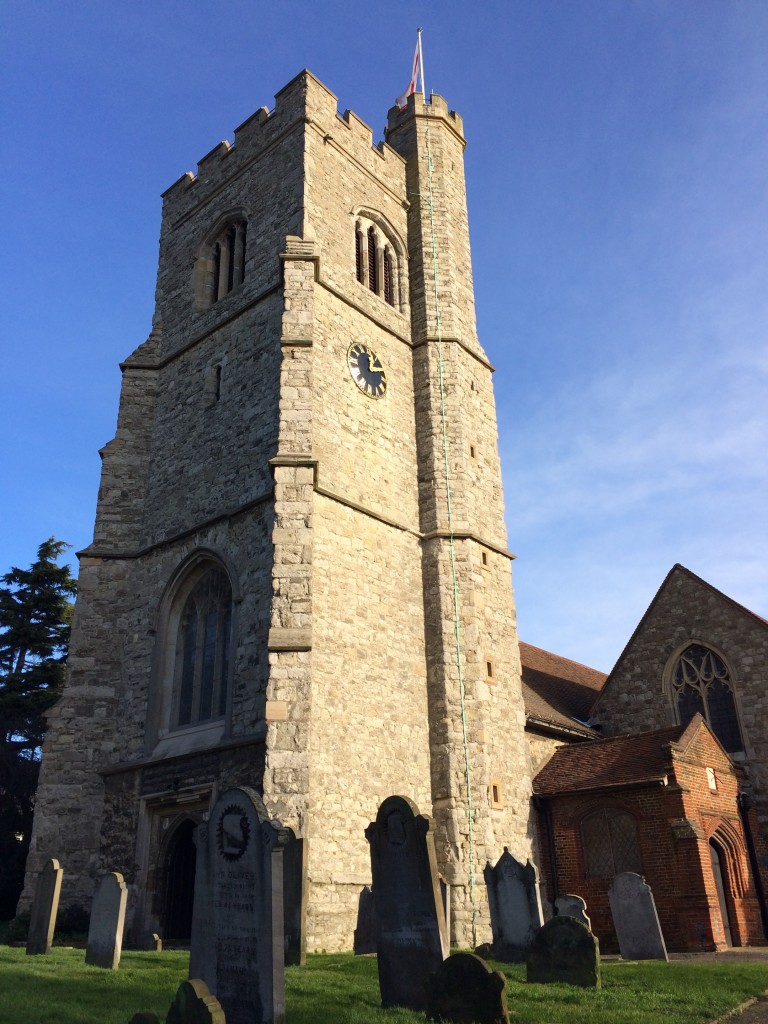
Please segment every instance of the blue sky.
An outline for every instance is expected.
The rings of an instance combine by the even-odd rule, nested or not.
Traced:
[[[259,107],[302,68],[307,66],[380,136],[388,108],[408,81],[417,25],[423,26],[426,88],[442,94],[466,121],[468,190],[479,335],[494,365],[510,546],[522,639],[608,671],[667,571],[678,561],[760,614],[768,614],[768,488],[765,471],[768,426],[768,4],[763,0],[526,0],[404,3],[240,2],[6,0],[0,11],[5,243],[1,250],[3,356],[0,403],[4,474],[0,538],[0,569],[30,563],[41,540],[52,534],[81,548],[90,541],[99,475],[98,449],[114,435],[120,380],[118,363],[146,338],[151,326],[162,191]]]

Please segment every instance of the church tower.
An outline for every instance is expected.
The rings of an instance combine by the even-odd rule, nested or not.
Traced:
[[[80,590],[72,636],[69,684],[49,720],[25,898],[44,859],[55,855],[66,869],[62,901],[89,904],[98,872],[119,869],[130,885],[133,931],[158,930],[169,939],[188,935],[195,830],[220,792],[236,784],[259,788],[270,812],[307,839],[307,937],[310,950],[350,948],[360,888],[371,880],[365,828],[387,795],[404,795],[434,817],[439,866],[452,886],[454,941],[465,945],[489,937],[482,868],[507,846],[522,860],[531,855],[530,786],[490,365],[476,336],[463,164],[463,124],[439,96],[410,96],[407,109],[390,111],[385,143],[373,148],[371,130],[350,112],[338,116],[335,96],[305,70],[277,94],[273,112],[263,108],[164,194],[156,307],[151,337],[126,361],[116,437],[105,448],[94,541],[81,555]]]

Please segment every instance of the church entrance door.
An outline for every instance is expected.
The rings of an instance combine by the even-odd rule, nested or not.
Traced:
[[[165,864],[165,908],[163,918],[163,938],[166,942],[188,944],[191,936],[196,860],[196,849],[194,840],[197,824],[191,819],[185,819],[175,830],[168,847]]]
[[[733,945],[722,869],[721,852],[714,841],[710,841],[709,845],[712,868],[717,894],[721,918],[725,935],[725,939],[726,943],[729,947]]]

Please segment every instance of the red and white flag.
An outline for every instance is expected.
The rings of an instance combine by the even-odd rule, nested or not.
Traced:
[[[401,110],[406,109],[408,96],[415,93],[418,79],[420,76],[422,92],[424,91],[423,64],[421,50],[421,29],[418,29],[417,42],[413,60],[412,73],[410,81],[407,89],[397,100],[397,104]]]

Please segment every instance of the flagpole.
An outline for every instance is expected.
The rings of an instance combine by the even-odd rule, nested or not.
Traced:
[[[422,47],[422,29],[418,28],[417,33],[418,41],[419,63],[421,78],[422,94],[423,92],[425,103],[427,99],[424,76],[424,67]]]

